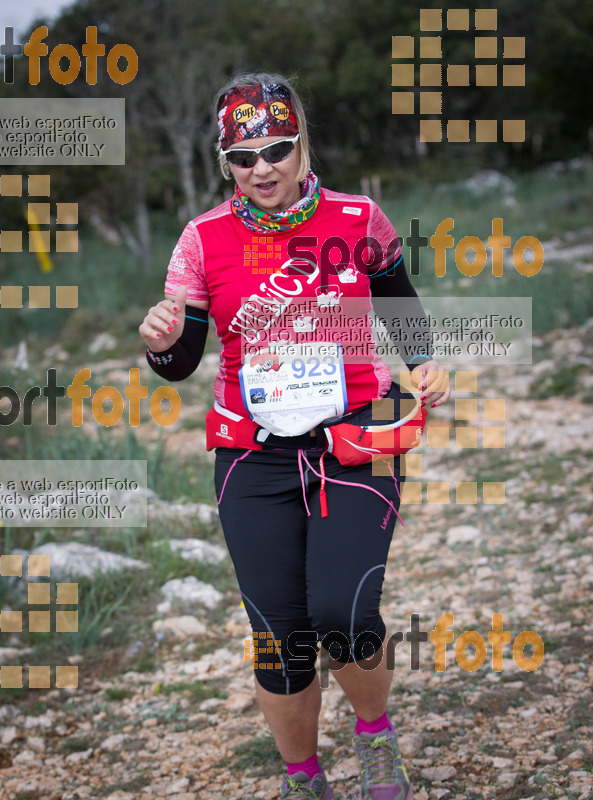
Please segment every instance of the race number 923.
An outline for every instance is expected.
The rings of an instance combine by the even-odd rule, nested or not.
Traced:
[[[318,377],[329,376],[335,374],[337,369],[335,357],[330,355],[320,358],[313,356],[305,360],[301,358],[294,359],[291,363],[293,374],[296,379],[301,379],[305,377]]]

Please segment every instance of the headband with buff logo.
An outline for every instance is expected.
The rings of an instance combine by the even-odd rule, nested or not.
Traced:
[[[218,124],[220,132],[219,140],[222,151],[245,139],[269,136],[282,136],[291,137],[299,133],[296,117],[290,101],[290,94],[284,86],[277,84],[256,84],[235,88],[226,94],[218,114]]]

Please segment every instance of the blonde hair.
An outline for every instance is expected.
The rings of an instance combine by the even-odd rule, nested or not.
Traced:
[[[287,90],[290,97],[290,101],[296,117],[299,135],[300,153],[300,166],[297,178],[299,182],[304,180],[311,168],[311,160],[306,117],[302,102],[292,85],[292,79],[287,79],[276,73],[260,73],[250,72],[237,74],[224,86],[218,92],[215,99],[215,118],[217,118],[225,96],[229,92],[240,87],[261,84],[279,84]],[[221,171],[225,179],[233,179],[226,157],[221,154],[220,142],[216,143],[215,149]]]

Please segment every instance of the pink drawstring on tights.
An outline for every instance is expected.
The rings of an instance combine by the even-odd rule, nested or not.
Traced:
[[[229,477],[231,472],[237,463],[243,459],[253,451],[248,449],[242,456],[235,459],[227,472],[218,501],[217,500],[217,505],[220,505],[225,488]]]
[[[309,468],[317,476],[322,478],[322,486],[325,482],[325,480],[335,483],[343,485],[360,487],[371,491],[383,499],[395,513],[404,528],[405,524],[392,502],[374,488],[361,483],[343,481],[325,476],[325,472],[323,469],[323,474],[316,471],[309,462],[303,452],[303,458]],[[398,496],[400,496],[397,486],[397,480],[392,472]],[[327,502],[325,505],[325,515],[323,513],[323,501],[322,504],[322,516],[328,516],[327,515]]]
[[[311,516],[307,501],[303,470],[302,465],[302,458],[304,458],[304,453],[300,448],[298,451],[298,462],[302,488],[304,502],[308,517]]]

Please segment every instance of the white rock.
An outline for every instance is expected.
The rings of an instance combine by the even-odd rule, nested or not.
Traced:
[[[158,620],[153,623],[153,630],[156,636],[161,633],[172,635],[175,638],[181,640],[191,637],[201,636],[206,633],[207,629],[206,625],[194,616],[188,615],[173,617],[163,620]]]
[[[166,582],[161,588],[161,592],[169,602],[177,600],[189,603],[193,603],[198,602],[210,608],[216,607],[225,596],[209,584],[200,581],[194,576],[188,576],[181,579],[173,579]]]
[[[570,764],[572,768],[582,765],[584,759],[584,755],[583,750],[577,749],[566,756],[566,761]]]
[[[176,794],[169,796],[170,800],[198,800],[198,796],[193,792],[183,792]]]
[[[25,729],[28,729],[38,727],[51,728],[53,725],[53,718],[55,717],[55,713],[50,708],[45,714],[38,717],[32,717],[28,716],[25,718],[24,725]]]
[[[515,185],[513,181],[507,176],[496,170],[486,169],[478,172],[470,178],[457,185],[462,186],[477,195],[480,195],[492,189],[500,190],[506,194],[514,191]]]
[[[171,549],[179,553],[181,557],[187,560],[196,560],[206,564],[219,563],[226,557],[227,551],[222,547],[194,537],[189,539],[175,539],[167,541]],[[156,545],[162,542],[155,542]]]
[[[401,752],[404,757],[418,757],[419,753],[422,748],[422,738],[421,734],[404,734],[397,737]]]
[[[13,757],[13,763],[22,763],[27,764],[31,762],[35,761],[36,757],[34,752],[30,750],[23,750]]]
[[[448,530],[446,536],[446,542],[448,546],[461,543],[472,542],[480,537],[480,530],[473,526],[464,525],[452,527]]]
[[[318,744],[319,748],[335,748],[335,740],[330,737],[324,733],[319,733],[318,738]]]
[[[159,500],[149,503],[148,508],[149,518],[156,519],[165,516],[170,519],[172,516],[187,519],[197,518],[199,522],[206,526],[219,525],[219,517],[217,508],[213,506],[203,503],[167,503]]]
[[[147,563],[118,554],[102,550],[96,547],[75,542],[67,543],[45,543],[32,550],[31,554],[45,554],[50,556],[51,572],[52,578],[73,577],[91,577],[96,570],[103,573],[118,571],[125,568],[146,569],[150,566]]]
[[[220,355],[216,353],[208,353],[203,356],[201,360],[201,364],[205,364],[207,366],[211,369],[218,371],[220,364]]]
[[[39,752],[43,752],[45,749],[45,741],[42,737],[36,736],[28,736],[27,739],[27,743],[30,748],[35,751]]]
[[[108,332],[102,332],[95,337],[88,346],[88,350],[91,354],[95,354],[102,350],[111,350],[115,348],[117,344],[116,338]]]
[[[217,698],[210,698],[200,703],[199,707],[200,711],[206,711],[214,709],[218,707],[224,703],[223,699]]]
[[[508,788],[512,787],[515,782],[518,772],[499,772],[496,777],[496,783],[500,786],[506,787]]]
[[[189,788],[189,778],[181,778],[174,782],[167,790],[167,795],[172,795],[177,793],[184,792]]]
[[[537,763],[554,763],[558,761],[558,757],[552,752],[547,752],[538,757]]]
[[[506,767],[507,768],[513,765],[513,760],[508,758],[502,757],[491,757],[491,763],[494,768],[498,770],[502,770]]]
[[[65,757],[65,762],[76,763],[88,760],[91,756],[93,752],[93,748],[91,747],[84,751],[74,752]]]
[[[101,743],[100,748],[102,750],[106,750],[110,751],[119,749],[121,744],[125,741],[126,737],[124,734],[115,734],[108,737]]]
[[[71,360],[71,355],[60,346],[62,345],[56,344],[46,349],[43,354],[44,359],[52,363],[56,361],[66,362]]]
[[[230,712],[241,713],[254,704],[254,696],[249,693],[236,693],[229,696],[225,703],[225,706]]]
[[[15,789],[16,796],[19,798],[38,797],[41,790],[41,786],[38,781],[34,780],[23,781],[18,784]]]
[[[12,365],[16,369],[20,369],[24,371],[28,370],[29,366],[27,348],[27,344],[25,339],[18,344],[16,355]]]
[[[515,189],[515,184],[509,177],[496,170],[486,169],[478,172],[468,179],[452,183],[439,184],[436,189],[437,193],[441,195],[445,193],[456,192],[460,192],[471,193],[475,196],[480,196],[489,192],[496,191],[501,195],[504,201],[511,196]]]
[[[0,740],[2,744],[10,744],[17,736],[17,730],[15,726],[10,726],[3,729],[0,735]]]
[[[0,647],[0,663],[6,664],[8,660],[18,657],[24,652],[16,648],[4,647]],[[8,608],[5,604],[4,609]]]
[[[444,765],[443,766],[439,766],[422,769],[421,772],[422,777],[433,782],[436,781],[442,781],[447,780],[455,776],[457,772],[456,767]]]
[[[206,678],[214,678],[223,676],[227,678],[230,670],[242,668],[244,664],[243,652],[238,650],[232,651],[227,648],[220,648],[215,651],[208,653],[196,661],[187,661],[178,663],[175,668],[175,674],[195,675],[197,679]]]
[[[360,765],[357,757],[353,756],[339,761],[327,775],[329,782],[335,781],[336,782],[359,776],[360,772]]]

